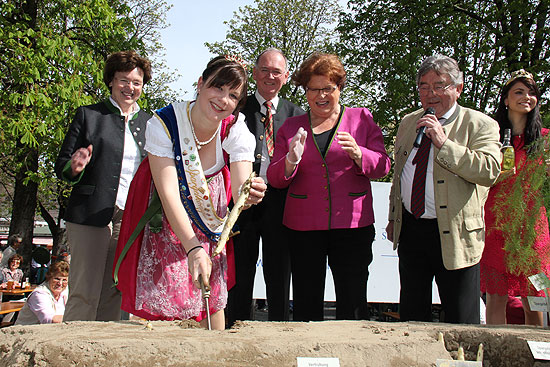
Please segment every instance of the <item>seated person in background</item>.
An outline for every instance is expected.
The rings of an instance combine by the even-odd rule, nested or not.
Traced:
[[[45,275],[48,270],[50,263],[51,258],[50,251],[46,248],[41,246],[37,246],[32,252],[31,261],[31,270],[30,275],[32,283],[38,284],[42,283],[45,279]]]
[[[3,251],[3,258],[0,263],[0,268],[8,267],[8,261],[12,256],[16,254],[18,249],[22,243],[22,238],[19,234],[14,234],[8,237],[8,246]]]
[[[3,268],[1,272],[2,274],[3,281],[1,284],[1,288],[8,289],[8,282],[13,282],[10,286],[12,289],[21,285],[21,282],[23,277],[23,273],[19,266],[23,258],[19,255],[15,254],[9,258],[7,267]],[[17,300],[21,299],[24,295],[2,295],[2,301],[8,301]],[[10,322],[16,313],[11,312],[5,315],[2,320],[4,322]]]
[[[51,323],[60,323],[62,322],[68,295],[68,286],[69,264],[64,261],[60,261],[53,264],[49,269],[46,275],[46,280],[35,289],[29,296],[25,304],[19,313],[16,323],[16,325],[25,325]]]
[[[2,272],[5,282],[13,281],[15,286],[19,286],[21,283],[23,277],[23,273],[19,266],[22,260],[22,256],[16,254],[11,256],[8,262],[8,266],[2,269]]]

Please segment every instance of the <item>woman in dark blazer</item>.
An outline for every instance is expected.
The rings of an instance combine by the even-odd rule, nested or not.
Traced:
[[[103,79],[111,93],[110,98],[93,105],[79,107],[66,135],[55,165],[56,174],[59,178],[70,182],[73,187],[64,218],[67,223],[67,232],[71,255],[70,284],[71,291],[65,310],[64,321],[83,320],[120,320],[120,294],[113,285],[111,273],[120,224],[129,186],[134,174],[145,155],[145,126],[151,115],[141,110],[137,102],[142,92],[143,85],[151,79],[151,63],[133,51],[122,51],[110,55],[106,61]]]
[[[372,243],[374,239],[374,218],[370,180],[385,176],[390,168],[390,160],[386,152],[381,131],[366,108],[348,108],[339,104],[339,97],[345,83],[346,72],[336,55],[314,53],[304,61],[292,78],[297,85],[304,87],[310,110],[304,115],[288,118],[278,132],[276,139],[275,152],[267,172],[268,180],[272,186],[279,188],[288,187],[283,222],[291,231],[290,244],[294,308],[293,321],[312,321],[323,320],[324,289],[327,259],[334,278],[337,304],[336,319],[366,319],[366,295],[369,264],[372,260]]]

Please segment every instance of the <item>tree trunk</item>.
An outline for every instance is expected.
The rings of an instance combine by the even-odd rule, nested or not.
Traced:
[[[21,137],[17,137],[17,141],[14,155],[16,158],[15,162],[20,162],[15,175],[14,193],[10,225],[9,234],[17,234],[21,235],[23,242],[17,252],[23,256],[23,261],[20,267],[27,277],[30,273],[31,254],[34,247],[33,240],[34,222],[37,202],[38,184],[28,179],[28,173],[34,173],[38,172],[38,148],[29,146],[21,142]],[[20,3],[19,6],[26,19],[29,28],[36,29],[37,19],[37,0],[27,0]],[[28,86],[21,84],[15,84],[14,89],[20,90],[25,90]],[[17,17],[11,21],[19,21]],[[24,108],[22,105],[17,108]]]
[[[23,240],[22,246],[18,249],[18,253],[22,255],[24,259],[21,265],[22,270],[27,274],[30,267],[30,261],[31,257],[34,225],[35,212],[37,201],[38,184],[30,180],[26,180],[27,176],[27,172],[38,172],[38,151],[34,148],[30,148],[18,142],[17,146],[18,152],[18,160],[21,164],[16,175],[15,181],[13,205],[9,233],[10,235],[18,233],[22,236]]]
[[[60,226],[60,220],[55,220],[40,201],[38,203],[40,212],[42,217],[48,224],[48,226],[53,238],[52,257],[57,257],[63,252],[67,250],[67,245],[66,230]],[[61,218],[61,213],[58,217]]]

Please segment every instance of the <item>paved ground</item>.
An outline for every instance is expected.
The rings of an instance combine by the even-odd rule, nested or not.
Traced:
[[[380,313],[383,311],[392,311],[396,306],[389,304],[384,306],[380,306],[377,304],[369,304],[370,318],[373,321],[392,321],[385,316]],[[261,302],[257,302],[254,310],[254,314],[253,321],[268,321],[268,305],[262,308],[258,308],[258,304],[261,304]],[[336,310],[336,306],[335,302],[325,302],[324,314],[325,320],[335,320]],[[292,310],[290,314],[292,316]]]
[[[368,306],[369,307],[370,321],[376,321],[397,322],[400,320],[391,315],[398,315],[398,304],[378,303],[369,303]],[[255,300],[256,304],[254,308],[253,321],[268,321],[268,305],[260,308],[257,306],[262,306],[264,300]],[[336,302],[325,302],[324,315],[326,320],[336,320]],[[432,313],[434,322],[440,322],[440,305],[434,305]],[[290,314],[292,321],[292,310]]]

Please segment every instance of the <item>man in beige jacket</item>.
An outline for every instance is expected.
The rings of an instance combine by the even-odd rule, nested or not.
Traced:
[[[404,117],[399,126],[394,148],[395,168],[390,197],[389,220],[386,230],[389,238],[398,250],[401,288],[400,295],[400,312],[401,320],[431,321],[432,283],[435,276],[444,313],[444,322],[459,323],[479,323],[480,295],[479,262],[483,251],[485,231],[484,227],[483,208],[489,188],[496,180],[500,172],[500,148],[498,123],[480,112],[458,105],[457,101],[463,89],[463,75],[454,59],[442,56],[432,57],[425,59],[419,69],[417,77],[418,90],[423,109],[414,112]],[[418,148],[413,146],[418,130],[424,128],[423,144]]]

